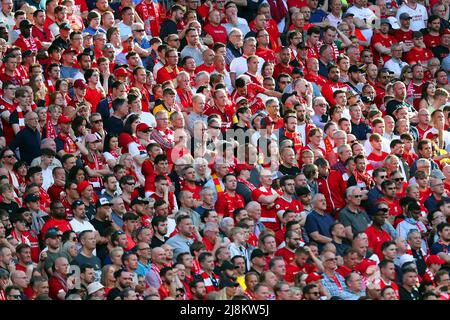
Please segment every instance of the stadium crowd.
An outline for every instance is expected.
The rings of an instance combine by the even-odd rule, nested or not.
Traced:
[[[450,91],[450,0],[222,0],[159,2],[155,0],[0,0],[0,300],[450,300]]]

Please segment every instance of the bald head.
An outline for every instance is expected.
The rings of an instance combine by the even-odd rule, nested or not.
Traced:
[[[33,112],[29,112],[25,115],[25,119],[26,125],[27,125],[34,130],[35,129],[37,128],[38,124],[38,117],[37,113]]]

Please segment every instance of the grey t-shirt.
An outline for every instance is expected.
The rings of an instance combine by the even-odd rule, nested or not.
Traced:
[[[194,242],[193,239],[189,238],[187,239],[183,237],[179,234],[177,234],[168,240],[167,240],[166,244],[170,245],[172,247],[173,251],[173,261],[175,262],[177,257],[180,253],[189,252],[190,252],[190,245]]]
[[[347,206],[339,212],[339,221],[346,227],[351,226],[353,234],[361,233],[365,231],[370,224],[371,220],[365,211],[360,210],[359,209],[357,213],[351,212]]]

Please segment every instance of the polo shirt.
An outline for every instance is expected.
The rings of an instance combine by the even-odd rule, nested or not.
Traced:
[[[325,236],[331,238],[330,229],[331,225],[334,223],[334,219],[328,214],[321,215],[317,211],[313,210],[307,217],[305,225],[305,229],[309,237],[311,233],[312,233],[317,231],[320,235]],[[324,245],[319,244],[320,248]]]
[[[392,240],[391,236],[384,230],[380,230],[372,225],[367,228],[365,232],[368,237],[369,248],[372,248],[374,253],[377,254],[381,261],[383,259],[383,255],[382,252],[381,247],[384,242]]]
[[[353,123],[353,121],[351,121],[351,128],[352,128],[351,132],[357,139],[358,140],[365,140],[367,139],[367,135],[368,133],[372,133],[372,129],[365,123],[362,122],[362,121],[358,124]]]
[[[341,210],[339,214],[339,221],[346,227],[351,226],[353,234],[364,232],[370,224],[371,220],[365,211],[359,210],[356,212],[351,211],[347,206]]]

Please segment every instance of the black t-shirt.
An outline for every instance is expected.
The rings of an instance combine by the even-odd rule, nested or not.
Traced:
[[[2,209],[8,212],[9,216],[13,215],[11,214],[16,214],[19,207],[16,202],[10,202],[12,203],[8,204],[4,202],[0,202],[0,209]]]
[[[122,291],[116,287],[110,290],[107,296],[107,300],[116,300],[117,297],[121,297],[122,300]]]
[[[386,114],[394,117],[393,114],[398,107],[400,106],[404,106],[408,107],[408,111],[414,111],[413,107],[409,104],[403,101],[393,100],[392,100],[388,102],[386,106]]]
[[[100,260],[97,256],[87,257],[83,254],[79,253],[73,260],[71,263],[72,265],[76,265],[80,267],[84,265],[91,265],[93,268],[95,272],[96,277],[96,281],[100,281],[101,273],[101,269],[102,265]]]
[[[161,247],[169,238],[168,237],[164,237],[164,241],[163,241],[158,238],[154,236],[153,236],[151,240],[150,246],[152,249],[157,247]]]
[[[105,129],[108,133],[113,134],[120,134],[123,130],[123,128],[124,124],[122,120],[114,116],[111,116],[105,124]]]
[[[285,175],[292,175],[294,176],[301,172],[301,171],[298,167],[292,166],[294,167],[289,168],[283,165],[280,165],[279,167],[279,171]]]
[[[113,222],[107,221],[100,221],[95,218],[91,219],[91,223],[101,236],[105,237],[106,235],[106,231],[111,227],[112,223]],[[102,245],[97,245],[96,249],[97,251],[97,256],[101,261],[105,261],[105,258],[109,255],[108,251],[107,244],[100,244]]]
[[[400,286],[399,288],[399,292],[400,300],[418,300],[420,299],[420,295],[418,291],[415,289],[414,289],[410,292],[406,290],[403,286]]]
[[[445,47],[441,45],[437,45],[439,46],[432,47],[431,50],[435,57],[439,59],[442,64],[442,60],[448,55],[450,51],[449,48]]]
[[[172,34],[178,34],[177,26],[176,23],[169,19],[168,19],[161,24],[160,38],[161,38],[164,42],[166,37]]]

